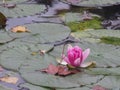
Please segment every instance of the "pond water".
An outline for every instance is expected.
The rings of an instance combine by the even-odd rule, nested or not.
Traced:
[[[85,18],[82,17],[82,20],[88,21],[93,18],[92,17],[88,15],[91,15],[94,11],[97,17],[98,15],[102,21],[101,23],[103,26],[102,30],[104,28],[116,30],[116,29],[120,29],[120,14],[119,10],[120,6],[119,5],[114,7],[105,8],[105,7],[101,9],[86,8],[75,6],[73,6],[69,4],[61,2],[58,0],[51,0],[53,1],[47,0],[29,0],[27,1],[18,3],[14,3],[16,4],[16,6],[12,8],[14,8],[18,5],[31,5],[32,8],[32,5],[37,5],[41,4],[41,3],[45,5],[45,9],[43,11],[36,13],[32,13],[32,15],[21,16],[17,17],[10,17],[12,18],[7,17],[6,27],[5,28],[6,30],[10,30],[12,28],[16,26],[20,26],[24,25],[42,23],[54,23],[58,24],[67,25],[64,18],[66,17],[64,15],[69,12],[71,13],[73,12],[77,13],[75,17],[79,15],[80,17],[80,15],[84,14]],[[2,77],[6,75],[11,75],[16,77],[20,80],[15,84],[6,83],[1,81],[0,80],[0,84],[9,88],[11,88],[15,90],[29,90],[29,88],[19,86],[22,84],[26,83],[23,78],[21,78],[20,74],[13,71],[4,69],[1,73],[0,71],[0,77]],[[62,41],[58,41],[43,43],[46,44],[57,46],[69,43],[78,43],[78,40],[77,40],[73,37],[69,35],[64,39],[60,40]],[[99,35],[97,36],[98,33],[94,34],[90,34],[90,32],[89,31],[86,35],[85,33],[86,37],[88,33],[88,38],[92,36],[90,35],[93,35],[98,38],[99,36]],[[98,11],[99,9],[99,11],[104,10],[103,15],[95,12]],[[109,15],[109,13],[111,9],[109,8],[113,8],[114,9],[112,10],[116,12],[111,12]],[[79,19],[75,19],[77,22],[77,23],[81,21],[77,21]],[[42,34],[47,33],[43,31]],[[48,39],[48,37],[45,36],[46,39]],[[95,58],[99,57],[100,56],[96,56]],[[101,58],[105,57],[104,56],[100,57]],[[106,12],[108,9],[108,13]],[[81,35],[78,36],[82,36],[82,33]],[[35,38],[36,40],[38,39],[36,38]],[[102,53],[102,52],[103,51],[99,52]],[[25,39],[28,40],[30,39]],[[106,52],[105,54],[107,55]],[[6,44],[5,42],[4,44]],[[82,11],[82,14],[81,13]],[[49,27],[48,28],[49,30]],[[48,35],[49,37],[49,34]],[[92,48],[92,45],[91,46]],[[109,54],[108,55],[109,57]]]

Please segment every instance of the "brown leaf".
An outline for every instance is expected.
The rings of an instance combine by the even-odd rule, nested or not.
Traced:
[[[40,71],[44,72],[55,75],[55,73],[56,75],[58,71],[58,67],[53,65],[54,64],[50,64],[48,67],[48,68],[43,69]]]
[[[47,67],[49,68],[46,68],[39,71],[45,72],[49,74],[63,76],[67,76],[71,74],[75,74],[79,72],[81,72],[75,69],[71,70],[69,70],[67,66],[63,66],[61,65],[55,66],[52,64],[51,64]]]
[[[11,30],[11,31],[16,33],[17,32],[31,32],[29,31],[28,31],[26,27],[22,26],[15,26],[17,27],[13,27]]]
[[[70,74],[71,74],[71,72],[67,70],[69,69],[64,66],[58,66],[58,75],[66,76]]]
[[[7,83],[16,84],[18,80],[18,79],[19,78],[10,76],[7,76],[0,78],[0,81],[6,82]]]

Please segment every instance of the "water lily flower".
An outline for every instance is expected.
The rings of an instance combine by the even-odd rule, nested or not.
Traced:
[[[74,67],[82,67],[83,62],[85,61],[88,56],[90,52],[90,49],[89,48],[84,51],[78,46],[71,47],[73,46],[69,45],[68,48],[66,57],[64,54],[63,57],[63,62],[65,62],[69,65],[73,66]]]

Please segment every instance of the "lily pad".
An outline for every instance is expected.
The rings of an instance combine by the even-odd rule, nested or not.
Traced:
[[[119,62],[120,64],[120,52],[119,52],[120,50],[120,46],[109,45],[105,44],[97,43],[99,44],[94,43],[86,42],[82,40],[80,40],[80,43],[76,43],[72,44],[73,46],[77,45],[80,46],[84,50],[88,48],[90,48],[91,51],[89,56],[86,60],[86,62],[91,61],[95,61],[96,63],[96,67],[116,67],[120,65]],[[61,58],[61,56],[60,56],[62,52],[63,46],[58,46],[60,47],[55,47],[53,51],[49,53],[52,55],[57,58]],[[66,49],[65,47],[64,54],[66,54]],[[66,46],[67,48],[67,45]]]
[[[64,20],[62,20],[66,23],[71,22],[78,22],[83,20],[83,17],[81,13],[74,13],[70,12],[72,13],[66,13],[64,17]]]
[[[105,37],[113,37],[120,38],[120,30],[108,30],[104,29],[102,30],[88,30],[77,32],[72,33],[74,37],[76,37],[82,39],[86,41],[93,42],[100,42],[101,41],[100,38]]]
[[[116,5],[120,4],[120,1],[118,0],[62,0],[60,1],[66,2],[73,5],[77,6],[90,7],[103,7],[107,6]]]
[[[12,39],[15,39],[10,36],[9,35],[6,31],[2,30],[0,30],[0,44],[4,44],[4,43],[14,40]]]
[[[91,85],[93,83],[98,82],[96,81],[100,79],[104,77],[100,75],[96,76],[89,75],[82,72],[81,72],[77,74],[64,77],[53,75],[47,74],[40,71],[42,69],[48,66],[49,63],[45,61],[41,61],[41,63],[39,63],[39,60],[33,60],[35,61],[30,61],[25,63],[26,65],[25,67],[25,65],[20,68],[20,72],[22,76],[28,83],[32,83],[32,84],[46,87],[57,88],[69,88],[78,87],[82,85],[89,85],[87,84]],[[49,59],[49,60],[53,61],[50,59]]]
[[[55,89],[58,90],[90,90],[90,88],[84,87],[79,87],[81,88],[77,88],[65,89]]]
[[[10,43],[7,45],[6,45],[9,49],[5,51],[2,52],[0,62],[2,66],[8,69],[12,69],[13,70],[18,71],[19,69],[25,62],[33,60],[33,61],[37,59],[40,60],[44,59],[43,58],[40,54],[41,54],[40,51],[40,50],[42,51],[46,50],[44,51],[48,51],[52,48],[54,48],[50,45],[38,44],[39,45],[33,44],[31,44],[23,42],[16,42],[18,41]],[[34,53],[36,54],[33,54]]]
[[[64,39],[69,36],[70,32],[70,29],[66,26],[60,24],[46,23],[41,23],[37,24],[33,24],[25,25],[30,32],[31,33],[13,33],[10,31],[8,31],[10,36],[15,37],[25,37],[24,40],[24,41],[36,43],[36,42],[39,43],[52,42],[59,41],[63,39]],[[29,37],[27,36],[30,35]]]
[[[96,84],[96,85],[100,85],[106,88],[107,88],[111,89],[116,90],[114,89],[120,87],[120,76],[105,76],[102,80],[97,83]]]
[[[25,1],[27,0],[7,0],[6,2],[7,4],[11,3],[9,4],[14,3],[15,4],[20,3]],[[1,0],[0,3],[1,5],[3,2],[3,0]]]
[[[47,67],[50,63],[50,62],[55,64],[55,63],[57,64],[54,59],[55,58],[48,58],[50,57],[46,58],[48,57],[44,58],[43,60],[37,60],[31,61],[24,63],[28,66],[25,66],[25,65],[20,68],[20,72],[23,78],[28,82],[38,86],[38,85],[41,86],[52,87],[50,88],[55,87],[69,87],[80,86],[77,84],[75,84],[65,81],[64,78],[59,78],[58,76],[48,75],[50,74],[45,74],[39,71],[42,69]],[[29,73],[29,77],[28,75]]]
[[[42,11],[44,11],[45,7],[44,5],[39,5],[33,4],[31,7],[31,3],[29,6],[29,4],[25,5],[26,4],[19,4],[14,8],[10,9],[5,7],[1,7],[0,9],[3,14],[7,17],[21,17],[30,15],[34,15],[41,12]]]
[[[28,83],[23,83],[25,84],[21,84],[20,87],[27,88],[30,90],[50,90],[52,89],[45,88],[38,86],[33,85]]]
[[[116,67],[120,65],[119,62],[120,64],[120,51],[119,53],[120,48],[118,45],[118,47],[111,45],[102,44],[98,44],[86,42],[81,42],[83,43],[79,43],[79,46],[86,49],[86,48],[90,48],[91,50],[90,56],[86,59],[89,61],[95,61],[96,62],[96,66],[99,67]]]
[[[93,68],[86,70],[87,73],[97,75],[102,75],[100,74],[104,75],[113,76],[114,75],[115,76],[119,76],[120,74],[120,67],[112,68],[113,67],[109,68]]]

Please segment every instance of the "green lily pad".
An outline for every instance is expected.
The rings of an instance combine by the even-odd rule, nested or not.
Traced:
[[[27,51],[31,51],[36,52],[40,50],[45,50],[46,52],[51,50],[55,47],[53,45],[43,44],[38,44],[32,43],[25,41],[24,41],[21,39],[18,39],[14,40],[14,41],[9,43],[5,45],[7,48],[15,48],[13,47],[18,48],[24,48],[29,50]]]
[[[91,75],[86,74],[82,72],[81,72],[77,74],[64,77],[52,75],[40,72],[41,69],[48,67],[48,65],[51,63],[45,60],[47,60],[47,58],[41,61],[37,60],[31,60],[23,63],[25,64],[21,66],[19,71],[24,79],[29,83],[31,83],[38,86],[42,86],[54,88],[68,88],[79,87],[81,85],[91,85],[92,83],[96,83],[97,81],[98,80],[104,77],[101,75],[95,76],[94,74],[93,76]],[[50,61],[54,61],[55,66],[57,64],[56,61],[53,60],[49,58]],[[61,49],[60,47],[57,48]],[[51,51],[50,53],[52,53]],[[60,53],[59,55],[61,55]]]
[[[77,6],[90,7],[98,7],[107,6],[116,5],[120,4],[120,1],[118,0],[74,0],[76,1],[72,0],[61,0],[61,1],[70,3],[71,4]],[[68,1],[73,1],[71,2]]]
[[[65,23],[72,22],[76,22],[84,20],[83,19],[83,17],[81,13],[76,13],[70,12],[72,13],[66,13],[64,17],[65,19],[64,18]]]
[[[25,84],[21,84],[20,87],[29,88],[31,90],[50,90],[52,89],[45,88],[38,86],[33,85],[28,83],[23,83]]]
[[[51,75],[42,74],[42,73],[33,72],[31,73],[22,73],[22,77],[29,83],[31,83],[38,86],[38,85],[41,86],[53,88],[66,88],[77,87],[80,85],[78,84],[77,84],[64,80],[64,78],[58,77]],[[28,76],[29,75],[31,76]]]
[[[112,75],[119,76],[120,74],[120,67],[115,67],[117,68],[93,68],[86,70],[87,73],[97,75],[102,75],[100,74],[105,75],[110,75],[108,76]]]
[[[59,46],[54,47],[53,51],[49,53],[51,55],[55,57],[56,58],[61,58],[61,55],[63,51],[63,47],[65,46],[61,45]],[[67,47],[66,45],[65,47],[64,54],[65,52]]]
[[[93,75],[94,76],[86,74],[85,74],[82,72],[81,72],[77,74],[64,77],[53,75],[48,74],[44,73],[43,74],[40,70],[44,68],[48,67],[49,64],[51,64],[45,61],[41,61],[41,63],[39,63],[39,60],[36,60],[27,62],[23,63],[27,65],[25,67],[25,65],[21,67],[19,72],[20,72],[22,76],[27,82],[32,84],[46,87],[57,88],[69,88],[78,87],[82,85],[91,85],[93,83],[98,82],[96,81],[100,79],[104,77],[101,75],[97,76]],[[49,59],[49,60],[53,61],[50,59]]]
[[[69,36],[70,32],[71,32],[69,28],[66,26],[59,24],[54,24],[50,23],[52,24],[48,23],[39,23],[41,24],[37,24],[27,25],[28,29],[30,29],[31,33],[34,34],[39,34],[40,37],[45,38],[43,39],[47,42],[51,42],[58,41],[64,39]]]
[[[40,54],[40,50],[42,51],[46,50],[44,51],[48,51],[54,47],[52,45],[38,44],[32,44],[24,42],[17,41],[13,41],[15,42],[12,42],[6,45],[7,48],[8,46],[8,50],[2,52],[0,62],[2,66],[8,69],[12,69],[13,70],[18,71],[18,70],[22,64],[23,64],[28,61],[30,60],[34,60],[33,61],[37,59],[40,60],[44,59],[43,58]]]
[[[100,85],[106,88],[107,88],[111,89],[116,90],[114,89],[120,87],[120,76],[105,76],[102,80],[97,83],[96,84],[96,85]]]
[[[6,31],[2,30],[0,30],[0,44],[4,44],[4,43],[14,40],[12,39],[15,39],[10,36],[9,35]]]
[[[14,33],[10,31],[8,31],[10,36],[14,37],[15,38],[20,37],[18,38],[23,37],[24,37],[24,41],[36,43],[40,43],[51,42],[59,41],[63,39],[64,39],[69,36],[70,32],[70,29],[66,26],[60,24],[46,23],[41,23],[37,24],[33,24],[25,25],[30,32],[31,33]]]
[[[105,37],[113,37],[120,38],[120,30],[108,30],[105,29],[101,30],[87,30],[79,32],[72,33],[74,37],[76,37],[82,39],[86,41],[93,42],[97,42],[97,43],[101,41],[100,38]]]
[[[12,3],[17,3],[15,4],[26,1],[27,0],[6,0],[6,3],[9,3],[7,4]],[[3,0],[1,0],[0,3],[1,5],[3,2]]]
[[[84,87],[79,87],[81,88],[77,88],[65,89],[55,89],[58,90],[90,90],[90,88]]]
[[[95,61],[96,62],[96,66],[99,67],[116,67],[120,65],[119,62],[120,64],[120,54],[119,50],[120,52],[120,47],[118,46],[119,47],[111,45],[102,44],[88,43],[90,42],[86,43],[88,42],[83,42],[78,44],[78,45],[84,49],[88,48],[92,49],[91,50],[90,56],[86,59],[89,61]]]
[[[44,5],[40,5],[34,4],[33,5],[29,4],[25,5],[26,4],[18,4],[15,8],[11,8],[11,9],[3,7],[0,8],[0,11],[7,17],[21,17],[31,15],[35,15],[33,14],[40,13],[42,11],[44,11],[45,7]]]
[[[120,46],[117,46],[104,44],[97,43],[99,44],[94,43],[86,42],[82,40],[80,40],[80,43],[76,43],[71,45],[73,46],[77,45],[79,46],[84,50],[88,48],[90,48],[91,51],[89,56],[86,60],[86,62],[91,61],[95,61],[96,63],[96,67],[116,67],[120,65],[119,62],[120,64],[120,51],[119,53],[120,49]],[[53,51],[49,53],[51,54],[51,55],[57,58],[61,58],[61,56],[60,56],[62,52],[63,46],[58,46],[60,47],[55,47]],[[67,44],[66,47],[64,51],[64,54],[66,54],[67,50],[66,52]]]

